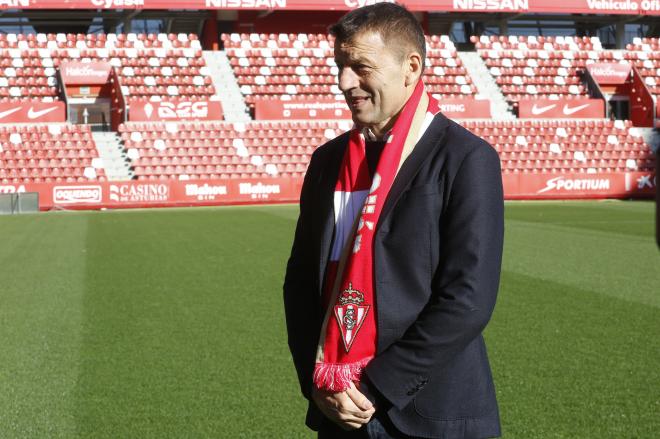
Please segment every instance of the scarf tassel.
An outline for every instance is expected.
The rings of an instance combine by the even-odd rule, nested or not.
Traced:
[[[313,378],[314,383],[318,388],[334,392],[342,392],[346,390],[350,387],[351,382],[359,382],[363,369],[371,359],[371,357],[352,363],[316,363]]]

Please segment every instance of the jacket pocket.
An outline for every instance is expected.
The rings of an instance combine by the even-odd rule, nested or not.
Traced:
[[[441,191],[443,184],[443,179],[442,181],[430,183],[412,186],[407,189],[404,193],[404,197],[416,196],[439,195]]]
[[[446,421],[464,419],[479,418],[495,412],[497,408],[493,383],[482,337],[480,335],[446,367],[431,374],[428,384],[418,393],[413,401],[415,411],[419,416],[429,419]]]

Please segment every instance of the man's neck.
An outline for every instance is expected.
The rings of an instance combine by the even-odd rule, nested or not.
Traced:
[[[385,141],[391,132],[390,128],[384,132],[377,131],[370,127],[363,127],[362,132],[366,141],[369,142]]]

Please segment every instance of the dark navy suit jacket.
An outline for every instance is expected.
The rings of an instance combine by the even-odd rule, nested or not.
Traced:
[[[376,399],[377,410],[385,412],[395,426],[407,435],[431,438],[479,438],[500,436],[500,426],[495,392],[482,333],[493,311],[499,283],[503,240],[503,194],[499,156],[489,144],[439,113],[402,166],[388,195],[378,223],[374,244],[377,326],[377,349],[375,358],[365,368],[365,392]],[[289,344],[303,395],[310,401],[306,424],[316,431],[327,421],[311,399],[312,376],[323,313],[319,304],[324,275],[333,237],[334,218],[333,195],[339,169],[348,141],[348,134],[344,134],[317,149],[313,155],[302,188],[299,217],[284,283],[284,301]]]

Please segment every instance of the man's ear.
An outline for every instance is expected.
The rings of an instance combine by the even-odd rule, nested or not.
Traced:
[[[422,56],[418,52],[414,51],[409,53],[406,59],[404,69],[405,67],[405,85],[408,86],[414,85],[421,76],[423,68],[423,63]]]

